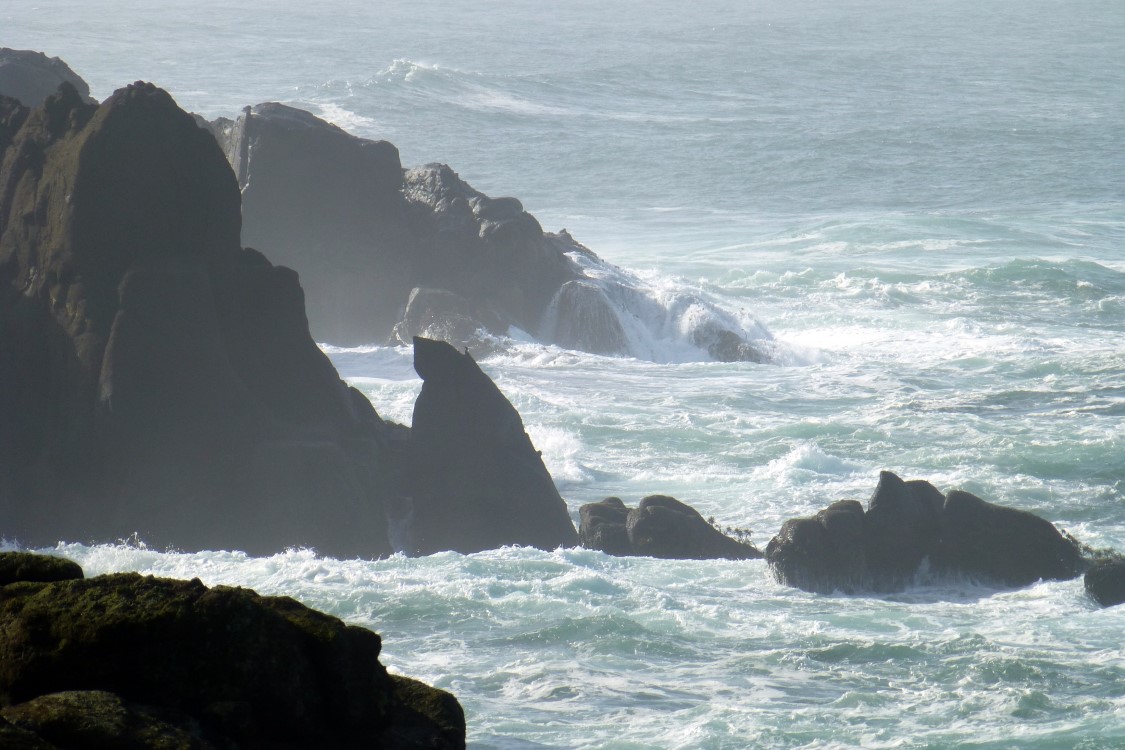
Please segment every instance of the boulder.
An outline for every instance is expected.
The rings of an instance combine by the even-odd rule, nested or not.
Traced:
[[[239,186],[216,142],[162,90],[140,82],[116,92],[101,106],[89,105],[69,83],[30,112],[11,99],[0,100],[0,382],[0,513],[4,535],[35,547],[58,541],[114,541],[138,533],[149,544],[187,549],[222,548],[269,554],[289,546],[313,546],[328,555],[371,557],[391,553],[383,502],[391,492],[375,467],[386,464],[386,448],[394,433],[360,394],[348,388],[309,335],[297,274],[240,245]]]
[[[936,569],[952,571],[1014,587],[1029,585],[1038,580],[1069,580],[1081,575],[1086,565],[1079,546],[1073,539],[1063,536],[1050,522],[1026,511],[991,504],[972,494],[954,490],[947,495],[940,517],[940,538],[931,561]]]
[[[392,333],[392,344],[411,345],[415,336],[444,341],[458,348],[468,348],[476,352],[486,352],[491,348],[486,341],[489,335],[507,333],[507,327],[500,316],[490,309],[475,304],[455,293],[440,289],[418,287],[411,290],[402,318],[394,327]]]
[[[1028,512],[992,504],[968,493],[955,490],[945,497],[927,481],[903,481],[895,474],[884,471],[865,513],[857,501],[841,501],[830,506],[813,517],[788,520],[766,549],[766,557],[778,581],[813,592],[895,591],[913,582],[916,573],[926,567],[935,574],[967,576],[1009,587],[1025,586],[1038,580],[1067,580],[1079,576],[1087,565],[1079,545],[1045,520]]]
[[[81,580],[11,585],[0,589],[0,713],[8,724],[59,747],[183,748],[381,747],[392,748],[464,748],[464,714],[452,696],[424,685],[388,675],[379,662],[380,636],[310,609],[286,597],[262,597],[250,590],[129,574],[112,574]],[[6,730],[0,725],[0,744]]]
[[[88,84],[58,57],[49,57],[41,52],[0,47],[0,96],[12,97],[27,107],[38,107],[65,82],[73,86],[80,98],[89,103],[97,103],[91,98]]]
[[[579,542],[583,547],[618,556],[628,556],[634,554],[626,526],[630,510],[619,497],[608,497],[600,502],[585,504],[580,507]]]
[[[860,502],[844,500],[834,503],[813,516],[788,520],[767,546],[765,556],[775,577],[781,583],[815,593],[831,593],[837,590],[850,593],[867,586],[867,568],[863,533],[864,515]]]
[[[1087,593],[1102,607],[1116,606],[1125,603],[1125,557],[1117,555],[1094,561],[1084,575],[1084,587]]]
[[[509,545],[525,545],[548,549],[577,545],[577,535],[566,506],[524,428],[519,414],[468,353],[460,353],[445,342],[414,338],[415,368],[424,383],[412,413],[410,475],[406,480],[412,500],[411,549],[403,550],[423,555],[447,549],[467,553]]]
[[[580,541],[582,546],[621,556],[648,556],[667,559],[760,559],[763,555],[751,545],[728,536],[702,517],[695,509],[669,496],[653,495],[642,499],[638,507],[630,509],[618,498],[611,497],[597,503],[583,505],[580,509]]]

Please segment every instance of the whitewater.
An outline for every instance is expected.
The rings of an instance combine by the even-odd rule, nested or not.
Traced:
[[[842,499],[868,500],[882,468],[1039,514],[1092,546],[1125,550],[1125,10],[1119,0],[955,0],[927,5],[884,0],[532,2],[272,2],[268,8],[209,1],[38,0],[0,4],[0,45],[60,55],[101,97],[138,78],[166,87],[181,106],[212,119],[270,99],[306,109],[358,135],[395,142],[406,166],[441,161],[489,196],[515,195],[548,231],[563,229],[644,287],[661,310],[698,298],[769,342],[773,364],[711,362],[690,354],[673,329],[642,357],[603,357],[539,344],[517,333],[480,363],[516,407],[576,519],[579,505],[616,494],[632,505],[646,494],[672,494],[723,524],[749,528],[761,548],[785,521]],[[143,539],[93,546],[68,538],[55,547],[93,573],[133,570],[282,593],[382,634],[387,666],[453,692],[465,707],[474,750],[688,748],[1125,748],[1125,607],[1098,610],[1075,579],[1002,592],[979,581],[919,578],[903,594],[817,596],[778,585],[761,561],[677,561],[610,557],[590,550],[520,550],[340,561],[299,549],[257,559],[232,549],[195,553],[148,549]],[[321,346],[347,380],[367,395],[383,417],[408,424],[419,385],[409,351],[373,343],[362,347]]]

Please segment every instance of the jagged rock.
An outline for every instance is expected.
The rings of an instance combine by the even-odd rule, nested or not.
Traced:
[[[669,496],[653,495],[642,499],[637,508],[629,509],[619,498],[611,497],[600,502],[583,505],[580,509],[580,541],[582,546],[621,556],[648,556],[667,559],[756,559],[762,557],[762,553],[751,545],[729,537],[705,519],[693,508]]]
[[[1096,560],[1084,574],[1084,587],[1087,593],[1102,607],[1116,606],[1125,603],[1125,557],[1118,555],[1112,557]]]
[[[391,553],[382,501],[388,486],[375,472],[390,431],[362,396],[347,387],[309,336],[296,274],[239,245],[240,199],[238,185],[215,141],[163,91],[141,82],[115,93],[101,106],[88,105],[67,83],[40,108],[29,112],[11,100],[0,100],[0,382],[0,509],[5,535],[35,546],[59,540],[112,541],[138,532],[147,543],[190,549],[223,548],[265,553],[303,544],[337,556],[375,556]]]
[[[39,107],[49,95],[54,94],[62,83],[70,83],[83,100],[89,103],[97,103],[91,98],[88,84],[58,57],[49,57],[37,51],[0,48],[0,95],[14,98],[27,107]]]
[[[60,557],[22,552],[1,552],[0,557],[0,587],[16,582],[50,582],[84,578],[84,574],[80,566],[70,560]]]
[[[583,547],[604,552],[611,555],[626,556],[634,554],[626,526],[629,510],[619,497],[608,497],[600,502],[585,504],[580,507],[579,542]]]
[[[53,583],[26,583],[0,588],[0,708],[5,721],[52,744],[69,748],[260,748],[305,747],[464,748],[464,714],[452,696],[417,682],[389,676],[378,660],[381,644],[379,635],[307,608],[288,597],[262,597],[249,590],[128,574],[117,574]],[[11,732],[0,724],[0,743]]]
[[[577,544],[577,535],[567,509],[543,463],[527,435],[518,412],[468,354],[459,353],[448,343],[414,338],[415,368],[424,383],[414,408],[411,432],[413,462],[407,482],[411,492],[413,516],[411,548],[404,551],[426,554],[448,549],[467,553],[508,545],[525,545],[548,549]]]
[[[857,501],[840,501],[812,517],[787,521],[766,549],[766,557],[776,577],[783,583],[814,592],[870,590],[895,591],[910,583],[925,560],[933,573],[969,576],[1007,586],[1025,586],[1037,580],[1065,580],[1077,577],[1086,567],[1079,545],[1044,519],[1027,512],[988,503],[969,493],[955,490],[945,497],[929,483],[917,480],[905,482],[891,472],[881,472],[880,481],[865,513]]]

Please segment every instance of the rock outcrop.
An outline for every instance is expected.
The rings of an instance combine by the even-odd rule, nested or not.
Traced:
[[[637,508],[629,509],[618,497],[610,497],[600,502],[583,505],[580,509],[579,535],[582,546],[621,556],[647,556],[668,559],[757,559],[763,556],[755,547],[726,535],[703,517],[693,508],[669,496],[653,495],[642,499]]]
[[[577,545],[577,535],[565,504],[527,434],[517,411],[467,353],[459,353],[446,342],[415,338],[415,368],[424,382],[413,412],[409,486],[410,498],[402,511],[409,516],[407,552],[427,554],[445,549],[468,553],[508,545],[527,545],[547,549]]]
[[[606,355],[658,356],[626,333],[627,326],[646,336],[686,341],[716,359],[727,361],[766,361],[766,353],[735,320],[698,296],[683,295],[672,311],[645,291],[638,279],[606,263],[564,231],[547,233],[515,197],[492,198],[471,187],[448,166],[435,163],[403,171],[394,145],[355,137],[301,110],[272,102],[246,108],[236,121],[221,119],[208,125],[233,165],[243,194],[243,243],[268,249],[271,259],[298,270],[305,290],[311,331],[317,340],[341,344],[408,342],[415,336],[444,339],[460,347],[488,346],[480,334],[505,334],[515,327],[545,342]]]
[[[287,597],[263,597],[250,590],[129,574],[114,574],[52,583],[15,582],[0,588],[0,745],[4,747],[87,748],[230,748],[381,747],[389,750],[465,748],[464,714],[453,696],[411,679],[389,675],[378,660],[382,642],[377,634],[310,609]]]
[[[289,545],[313,545],[326,554],[374,556],[391,553],[381,499],[387,486],[375,472],[382,444],[391,434],[364,396],[348,388],[309,336],[297,275],[240,246],[240,199],[237,182],[214,140],[162,90],[140,82],[115,93],[101,107],[89,104],[67,83],[40,108],[30,111],[11,99],[0,100],[0,382],[0,510],[5,534],[33,545],[125,538],[137,531],[149,544],[271,552]]]
[[[1079,545],[1047,521],[1028,512],[992,504],[966,492],[954,491],[945,496],[925,481],[904,482],[893,473],[884,471],[866,512],[858,501],[838,501],[814,516],[788,520],[767,547],[766,557],[778,581],[813,592],[894,591],[910,583],[925,564],[932,573],[963,575],[1011,587],[1024,586],[1041,579],[1064,580],[1080,576],[1087,564]]]
[[[1084,587],[1087,593],[1102,607],[1116,606],[1125,603],[1125,556],[1117,555],[1095,560],[1084,575]]]
[[[93,103],[87,83],[58,57],[49,57],[41,52],[0,48],[0,95],[15,98],[27,107],[39,107],[49,95],[54,94],[63,82],[70,84],[84,101]]]

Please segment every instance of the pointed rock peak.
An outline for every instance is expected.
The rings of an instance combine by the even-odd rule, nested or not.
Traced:
[[[414,367],[419,376],[426,382],[458,380],[474,372],[481,372],[468,351],[462,353],[446,342],[414,336],[413,340],[414,350]]]

